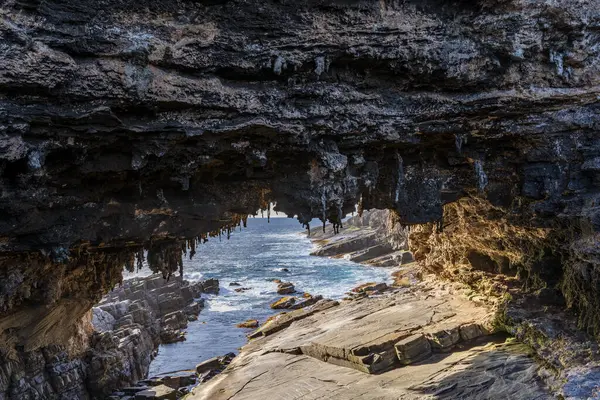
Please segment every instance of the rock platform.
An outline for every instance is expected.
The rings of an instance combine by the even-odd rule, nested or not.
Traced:
[[[291,312],[273,319],[250,336],[257,338],[243,348],[240,354],[223,373],[209,382],[194,389],[190,395],[190,399],[235,400],[266,398],[273,399],[421,399],[425,398],[468,399],[518,398],[525,399],[539,399],[552,398],[541,377],[546,373],[529,355],[526,347],[517,343],[505,342],[505,337],[495,334],[493,309],[470,301],[452,285],[434,287],[424,282],[409,289],[399,289],[376,298],[368,298],[340,303],[324,300],[308,308]]]

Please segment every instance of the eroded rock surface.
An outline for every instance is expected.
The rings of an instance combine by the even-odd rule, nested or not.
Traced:
[[[168,283],[160,274],[144,278],[135,278],[127,281],[108,295],[80,322],[77,333],[66,346],[47,346],[40,350],[26,351],[16,351],[4,358],[0,368],[0,399],[101,399],[116,389],[128,386],[147,377],[149,365],[159,345],[172,336],[181,337],[189,319],[196,317],[203,306],[200,297],[204,292],[215,293],[219,281],[211,280],[191,284],[175,277]]]
[[[87,385],[91,393],[96,396],[107,395],[116,389],[130,385],[146,378],[151,361],[155,355],[159,344],[185,340],[184,332],[189,320],[197,319],[198,314],[205,305],[200,297],[202,293],[214,293],[218,288],[218,281],[213,279],[192,283],[176,278],[167,281],[160,275],[153,275],[149,277],[131,279],[105,297],[92,311],[94,315],[93,322],[97,332],[92,336],[90,348],[87,355],[88,371]],[[112,329],[107,329],[107,320],[112,324]]]
[[[276,201],[278,209],[306,224],[314,217],[336,224],[360,202],[361,208],[395,209],[401,224],[412,226],[408,244],[416,259],[442,276],[477,285],[479,273],[518,275],[527,290],[552,289],[579,315],[578,326],[600,336],[600,297],[594,283],[599,279],[600,175],[598,129],[600,4],[593,0],[362,1],[227,1],[7,0],[0,5],[0,338],[2,355],[21,349],[36,351],[72,340],[89,308],[120,281],[123,265],[131,270],[147,256],[149,267],[168,276],[181,267],[182,251],[194,252],[198,241],[226,235],[248,215]]]
[[[397,292],[380,298],[334,304],[317,311],[301,310],[305,315],[283,328],[263,331],[264,338],[251,341],[226,370],[212,381],[193,390],[191,399],[255,399],[263,396],[287,398],[293,396],[313,399],[422,399],[426,398],[463,399],[499,399],[508,397],[518,399],[553,399],[541,377],[548,375],[529,355],[529,350],[523,345],[504,343],[504,338],[492,335],[491,310],[468,301],[453,288],[424,290],[427,286],[421,286],[418,290]],[[277,319],[264,326],[276,327]],[[292,316],[281,315],[281,322]]]
[[[309,237],[319,247],[310,254],[318,256],[342,257],[351,261],[384,267],[392,267],[412,262],[412,256],[408,250],[408,232],[401,223],[397,214],[386,210],[369,210],[353,216],[345,221],[338,227],[330,224],[323,230],[312,230]]]

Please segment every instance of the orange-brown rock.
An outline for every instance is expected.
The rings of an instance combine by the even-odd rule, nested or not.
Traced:
[[[271,310],[272,309],[288,309],[296,303],[296,298],[294,297],[283,297],[270,305]]]
[[[245,322],[239,323],[236,326],[239,328],[251,328],[253,329],[258,327],[259,325],[259,321],[255,319],[251,319],[247,320]]]

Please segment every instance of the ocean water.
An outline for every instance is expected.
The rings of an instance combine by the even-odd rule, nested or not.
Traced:
[[[302,232],[300,224],[294,219],[282,218],[272,218],[270,222],[262,218],[249,218],[247,227],[232,234],[229,240],[213,239],[199,246],[193,260],[185,260],[184,277],[188,280],[200,280],[214,277],[220,280],[220,295],[205,295],[206,306],[199,315],[198,321],[190,322],[187,331],[187,341],[160,346],[159,353],[150,366],[149,377],[170,372],[194,368],[197,363],[212,357],[232,352],[237,353],[239,348],[247,342],[246,335],[252,330],[236,328],[235,324],[250,319],[258,319],[260,323],[277,312],[268,308],[271,303],[282,296],[276,294],[277,284],[270,280],[277,279],[292,282],[299,291],[336,299],[343,297],[345,292],[361,283],[373,281],[390,281],[390,269],[365,266],[341,259],[330,259],[308,255],[314,247]],[[234,292],[235,287],[228,286],[233,281],[251,289],[242,293]],[[290,272],[283,272],[282,268],[287,268]]]

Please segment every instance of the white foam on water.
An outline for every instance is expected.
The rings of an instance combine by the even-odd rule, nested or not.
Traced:
[[[151,374],[189,368],[206,359],[233,351],[245,344],[247,330],[236,328],[235,325],[248,319],[258,319],[261,323],[276,312],[268,307],[272,302],[282,297],[276,293],[277,285],[273,279],[292,282],[298,291],[338,299],[353,287],[366,282],[390,281],[390,269],[365,266],[342,259],[330,259],[308,255],[315,249],[312,243],[301,230],[301,226],[294,220],[279,218],[267,225],[266,220],[249,219],[247,231],[233,233],[230,240],[213,240],[199,246],[194,260],[184,260],[184,275],[186,279],[194,281],[212,278],[220,279],[221,291],[217,296],[206,296],[206,308],[201,312],[198,323],[189,323],[186,342],[161,346],[159,354],[150,367]],[[251,288],[245,292],[234,292],[239,288]],[[232,282],[237,282],[241,286],[228,286]],[[290,272],[280,271],[286,267]]]

